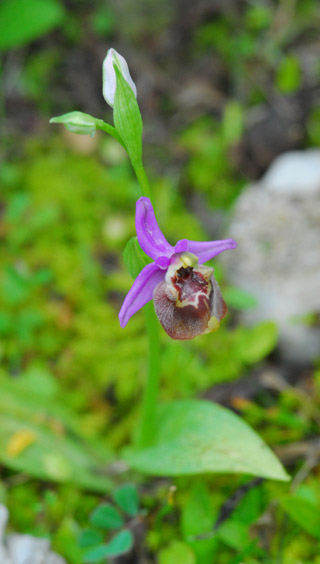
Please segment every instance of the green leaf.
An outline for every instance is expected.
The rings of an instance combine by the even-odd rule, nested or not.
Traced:
[[[0,20],[1,24],[0,43],[0,50],[4,50],[23,45],[40,37],[51,30],[62,22],[65,13],[62,4],[57,0],[3,0],[0,4]]]
[[[221,540],[228,546],[238,551],[243,551],[249,546],[252,541],[249,535],[249,529],[247,525],[238,521],[233,519],[225,521],[219,528],[218,531],[218,535]]]
[[[10,380],[0,375],[0,462],[12,470],[25,473],[36,478],[61,482],[66,482],[95,491],[104,493],[114,488],[104,469],[106,464],[111,458],[110,453],[100,441],[93,443],[89,438],[84,439],[80,434],[81,422],[78,417],[66,408],[55,396],[55,390],[47,376],[39,371],[38,374],[27,373],[16,380]]]
[[[113,113],[115,128],[123,141],[132,163],[136,165],[141,162],[142,156],[142,119],[137,101],[133,91],[122,75],[119,69],[114,65],[117,79],[117,83],[114,101]]]
[[[238,102],[234,101],[230,101],[225,105],[222,123],[222,134],[224,143],[229,146],[237,142],[241,139],[243,132],[243,108]]]
[[[124,530],[112,538],[112,540],[108,543],[107,548],[108,546],[108,551],[107,556],[117,556],[123,554],[127,552],[132,548],[134,541],[131,531],[127,530]]]
[[[245,310],[253,308],[257,305],[257,299],[253,296],[247,292],[237,287],[230,286],[223,290],[223,295],[226,302],[228,306],[241,310]]]
[[[118,556],[127,552],[132,548],[133,544],[133,536],[131,532],[125,529],[115,536],[108,544],[104,544],[97,547],[87,552],[84,556],[84,561],[89,563],[94,562],[99,562],[106,557],[109,556],[111,557]]]
[[[320,540],[320,514],[318,505],[313,503],[308,500],[298,496],[289,496],[280,502],[283,508],[294,521],[305,531],[314,537]]]
[[[116,490],[113,497],[118,506],[126,513],[131,516],[137,515],[139,511],[139,502],[137,490],[135,486],[130,484],[127,484]]]
[[[123,252],[123,256],[124,262],[131,276],[135,279],[141,271],[150,261],[150,260],[147,256],[142,250],[139,244],[136,236],[134,236],[127,243]]]
[[[300,85],[301,81],[301,73],[300,62],[296,57],[292,56],[286,56],[281,62],[279,66],[277,71],[276,82],[278,89],[283,93],[288,94],[297,91]]]
[[[207,401],[195,400],[184,400],[161,406],[157,418],[157,429],[152,446],[141,450],[127,450],[125,456],[133,468],[151,475],[164,476],[188,475],[215,472],[242,473],[286,481],[290,479],[277,458],[257,434],[239,417],[230,411],[216,404]]]
[[[196,564],[196,558],[194,553],[190,547],[186,543],[179,541],[172,541],[169,546],[161,550],[159,554],[159,564]]]
[[[277,344],[278,332],[277,325],[271,321],[264,321],[255,326],[254,328],[239,332],[239,338],[237,344],[237,349],[239,356],[243,362],[251,364],[257,363],[271,353]]]
[[[213,530],[213,525],[217,516],[217,510],[213,505],[209,489],[204,480],[197,480],[188,490],[187,495],[182,510],[181,523],[181,527],[184,538],[188,543],[195,553],[197,558],[197,562],[214,562],[214,555],[218,541],[211,535],[207,537]],[[203,535],[206,538],[196,538]]]
[[[93,529],[84,529],[79,537],[78,542],[78,543],[81,548],[86,548],[94,546],[99,545],[101,544],[103,540],[103,536],[101,532]]]
[[[108,548],[106,544],[102,544],[92,549],[85,553],[83,557],[83,561],[86,563],[92,563],[101,562],[108,554]]]
[[[92,524],[98,527],[109,530],[118,528],[124,525],[123,519],[117,509],[107,502],[106,504],[102,504],[96,508],[90,517],[90,520]]]

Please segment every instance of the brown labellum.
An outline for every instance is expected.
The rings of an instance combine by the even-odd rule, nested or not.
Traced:
[[[176,269],[170,268],[165,280],[155,288],[153,296],[156,313],[163,327],[171,338],[179,340],[191,339],[202,334],[217,330],[220,321],[226,313],[227,309],[218,285],[213,275],[213,269],[203,266],[180,266],[184,263],[179,258]]]

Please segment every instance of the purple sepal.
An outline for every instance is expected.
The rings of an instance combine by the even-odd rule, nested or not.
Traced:
[[[154,260],[156,260],[161,254],[169,257],[175,252],[173,247],[168,243],[161,231],[156,220],[152,205],[150,199],[146,197],[142,197],[137,201],[136,208],[136,217],[135,221],[137,237],[141,247],[148,256]]]
[[[119,315],[120,325],[122,328],[126,326],[131,316],[152,299],[154,289],[158,284],[164,280],[166,271],[159,268],[154,262],[145,266],[134,282],[123,303]]]
[[[238,246],[235,241],[231,239],[226,239],[224,240],[219,240],[210,242],[206,242],[188,241],[188,251],[197,256],[199,260],[199,265],[203,264],[213,258],[217,255],[226,250],[234,249]]]

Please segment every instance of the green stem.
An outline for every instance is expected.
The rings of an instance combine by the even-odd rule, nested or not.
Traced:
[[[137,444],[138,448],[142,448],[151,445],[156,429],[156,412],[159,383],[160,363],[160,350],[158,322],[151,302],[145,305],[145,315],[149,350],[148,353],[148,367],[147,378],[142,405],[142,409],[140,426]]]
[[[143,398],[142,402],[140,426],[138,432],[137,444],[138,448],[143,448],[149,446],[152,442],[156,429],[156,418],[160,368],[160,345],[159,338],[158,323],[152,303],[150,302],[144,307],[148,345],[148,355],[147,376]],[[142,195],[148,197],[152,200],[152,195],[150,185],[141,160],[135,161],[131,160],[136,176],[141,188]]]
[[[131,161],[138,181],[140,185],[142,193],[143,196],[148,197],[149,197],[152,202],[152,195],[150,185],[146,174],[143,166],[142,161],[135,162]]]

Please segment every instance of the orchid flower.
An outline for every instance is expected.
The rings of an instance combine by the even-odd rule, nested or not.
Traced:
[[[163,327],[170,337],[180,340],[191,339],[198,335],[214,331],[219,328],[220,320],[225,316],[227,309],[218,285],[214,277],[212,268],[202,265],[206,262],[222,252],[236,247],[236,242],[231,239],[220,240],[209,242],[200,242],[183,239],[177,242],[175,246],[170,245],[162,233],[157,223],[150,199],[142,196],[136,203],[136,229],[138,241],[142,249],[154,262],[146,265],[139,274],[124,301],[119,314],[120,326],[124,327],[132,316],[148,302],[153,299],[156,313]]]

